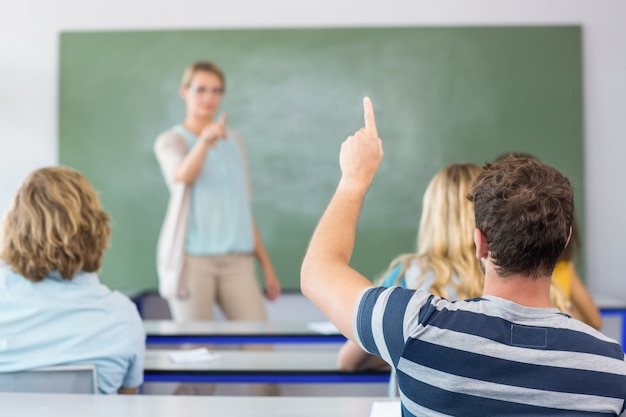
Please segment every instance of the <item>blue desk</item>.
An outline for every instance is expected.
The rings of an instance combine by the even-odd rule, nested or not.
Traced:
[[[337,351],[213,351],[219,355],[219,360],[200,363],[173,363],[168,356],[170,351],[160,350],[147,350],[144,368],[144,382],[182,382],[259,383],[388,383],[390,374],[389,370],[379,370],[356,372],[342,372],[336,368]]]
[[[298,323],[280,323],[233,321],[203,321],[179,323],[172,321],[145,320],[144,325],[147,336],[146,344],[150,345],[215,344],[304,344],[331,343],[343,343],[347,339],[339,333],[324,333],[312,330],[309,323],[302,322]]]

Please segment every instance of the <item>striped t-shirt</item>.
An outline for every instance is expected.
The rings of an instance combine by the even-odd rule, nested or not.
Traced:
[[[367,289],[357,303],[354,326],[357,341],[367,351],[383,358],[396,369],[404,416],[626,416],[626,365],[622,349],[618,343],[586,325],[552,308],[530,308],[496,297],[490,296],[464,301],[451,302],[421,291],[381,287]]]

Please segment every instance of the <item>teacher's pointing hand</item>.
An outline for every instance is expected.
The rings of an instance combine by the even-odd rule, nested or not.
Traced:
[[[202,131],[199,136],[199,139],[203,141],[210,147],[214,146],[218,140],[227,138],[226,123],[227,114],[223,112],[217,121],[214,121],[207,125]]]

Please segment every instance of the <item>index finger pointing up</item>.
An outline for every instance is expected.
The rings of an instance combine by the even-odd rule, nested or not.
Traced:
[[[369,97],[365,97],[363,102],[364,108],[365,129],[376,137],[378,137],[373,107],[371,99]]]

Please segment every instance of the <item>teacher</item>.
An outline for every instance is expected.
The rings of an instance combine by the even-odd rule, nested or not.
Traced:
[[[254,258],[258,259],[263,271],[266,299],[273,300],[280,296],[281,287],[252,215],[250,181],[244,144],[238,135],[226,125],[226,113],[216,116],[225,90],[225,78],[221,68],[210,62],[196,62],[186,69],[181,80],[180,93],[186,107],[186,120],[158,135],[154,149],[170,193],[170,201],[159,239],[157,254],[160,293],[168,302],[175,321],[213,320],[214,305],[218,305],[228,320],[265,321],[266,315],[262,293],[256,278]]]

